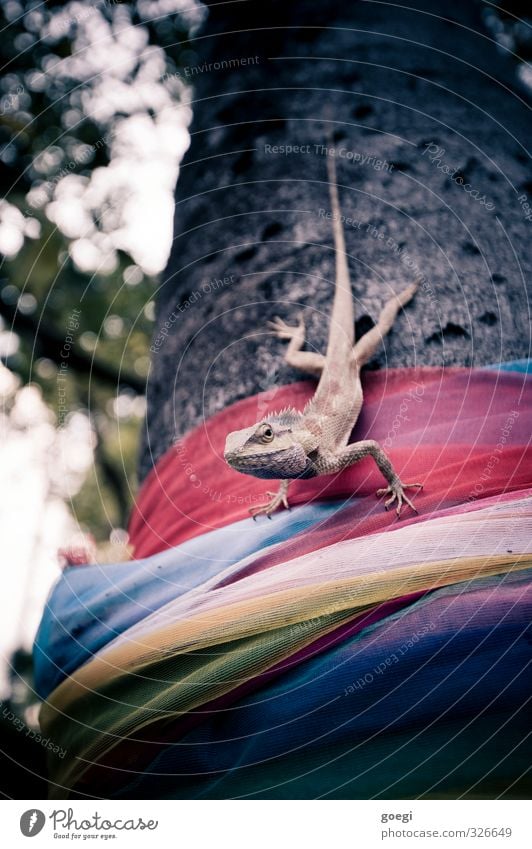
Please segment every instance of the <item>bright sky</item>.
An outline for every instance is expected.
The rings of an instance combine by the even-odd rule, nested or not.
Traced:
[[[77,529],[67,505],[70,497],[78,490],[93,459],[92,450],[93,438],[88,418],[80,413],[70,414],[62,430],[57,430],[49,410],[42,400],[39,389],[34,386],[20,387],[18,379],[0,363],[0,461],[1,477],[0,498],[0,534],[2,557],[2,585],[0,627],[0,651],[5,659],[18,646],[30,647],[48,591],[59,573],[57,548],[72,537]],[[0,699],[6,694],[7,669],[5,664],[0,666]]]

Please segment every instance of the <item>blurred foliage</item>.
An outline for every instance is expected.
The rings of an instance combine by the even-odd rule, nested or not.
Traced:
[[[153,298],[156,281],[154,262],[144,262],[124,237],[131,210],[127,177],[135,168],[137,136],[127,147],[132,127],[154,132],[152,147],[157,154],[157,138],[166,137],[166,157],[170,172],[177,167],[176,134],[187,118],[173,107],[183,101],[186,89],[178,69],[193,59],[186,35],[198,25],[203,13],[188,0],[141,0],[137,3],[99,2],[39,2],[35,0],[4,0],[0,6],[0,182],[4,199],[0,204],[0,249],[5,253],[0,270],[0,357],[25,382],[37,383],[60,425],[67,409],[89,411],[96,438],[93,469],[73,503],[76,519],[103,541],[113,527],[124,527],[134,486],[138,433],[143,414],[143,388],[149,369],[148,347],[154,316]]]

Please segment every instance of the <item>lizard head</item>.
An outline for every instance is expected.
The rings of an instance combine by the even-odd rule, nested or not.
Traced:
[[[313,467],[308,454],[317,447],[318,439],[305,428],[303,415],[295,410],[286,410],[280,413],[271,415],[248,428],[233,432],[227,436],[224,454],[225,459],[230,466],[239,472],[266,479],[292,479],[300,477],[308,477],[313,475]]]

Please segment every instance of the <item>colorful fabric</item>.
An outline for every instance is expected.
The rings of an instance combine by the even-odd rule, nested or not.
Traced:
[[[369,373],[364,380],[364,405],[352,439],[374,438],[386,449],[403,478],[431,482],[417,499],[424,513],[464,501],[471,497],[485,497],[505,489],[518,489],[528,482],[530,422],[523,407],[530,382],[524,373],[510,372],[498,370],[453,368],[400,369]],[[130,537],[139,559],[249,517],[248,507],[264,502],[265,482],[233,471],[222,459],[227,432],[247,426],[271,412],[292,405],[300,410],[313,393],[314,383],[307,381],[288,385],[239,402],[210,419],[183,439],[161,459],[142,487],[130,524]],[[314,499],[355,498],[361,500],[360,519],[364,524],[361,533],[387,528],[391,521],[375,503],[375,492],[383,480],[370,457],[340,474],[292,483],[290,490],[290,503],[298,506]],[[502,446],[491,462],[491,451]]]
[[[263,495],[265,483],[236,474],[222,463],[220,450],[227,430],[245,426],[271,407],[303,404],[311,389],[306,383],[279,389],[273,402],[263,396],[240,403],[204,424],[161,460],[142,490],[130,528],[138,560],[128,563],[67,569],[48,602],[35,646],[37,684],[46,701],[41,712],[42,729],[68,751],[65,759],[51,763],[52,795],[194,798],[307,798],[520,795],[526,767],[526,709],[530,694],[530,633],[532,553],[531,379],[526,373],[500,370],[400,370],[366,377],[364,414],[352,438],[378,438],[404,479],[425,480],[426,489],[415,501],[420,513],[396,521],[374,497],[380,476],[367,461],[335,478],[294,484],[293,509],[255,523],[247,516],[246,492]]]

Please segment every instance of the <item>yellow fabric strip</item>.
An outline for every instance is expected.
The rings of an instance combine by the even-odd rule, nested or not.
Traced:
[[[169,624],[143,637],[142,642],[124,643],[106,648],[67,679],[51,694],[41,713],[41,722],[46,726],[50,709],[67,712],[73,703],[124,674],[142,673],[149,664],[184,653],[211,648],[218,645],[342,611],[356,611],[398,597],[504,572],[532,567],[532,554],[513,555],[501,554],[440,561],[400,568],[395,570],[306,586],[243,601],[195,616],[190,619]]]
[[[441,561],[296,588],[240,602],[196,615],[191,619],[168,624],[143,638],[142,643],[123,643],[107,648],[62,683],[51,695],[41,712],[41,725],[45,733],[68,750],[67,760],[53,763],[52,783],[58,783],[57,796],[64,798],[64,788],[73,788],[93,763],[99,762],[126,738],[130,737],[155,722],[169,721],[233,690],[240,684],[265,671],[344,623],[358,618],[382,603],[401,596],[502,573],[523,570],[532,566],[532,555],[512,555],[503,554]]]
[[[141,743],[140,731],[156,722],[169,721],[233,690],[241,684],[269,669],[347,622],[355,621],[368,611],[364,610],[353,616],[352,612],[342,612],[224,644],[222,650],[212,657],[204,652],[176,655],[167,662],[161,660],[145,670],[145,676],[133,675],[123,676],[75,703],[69,716],[56,712],[50,705],[46,720],[52,734],[70,754],[69,761],[53,762],[51,779],[57,784],[57,798],[64,798],[64,788],[72,788],[90,767],[108,754],[126,738],[134,736]],[[161,672],[174,678],[161,680]]]

